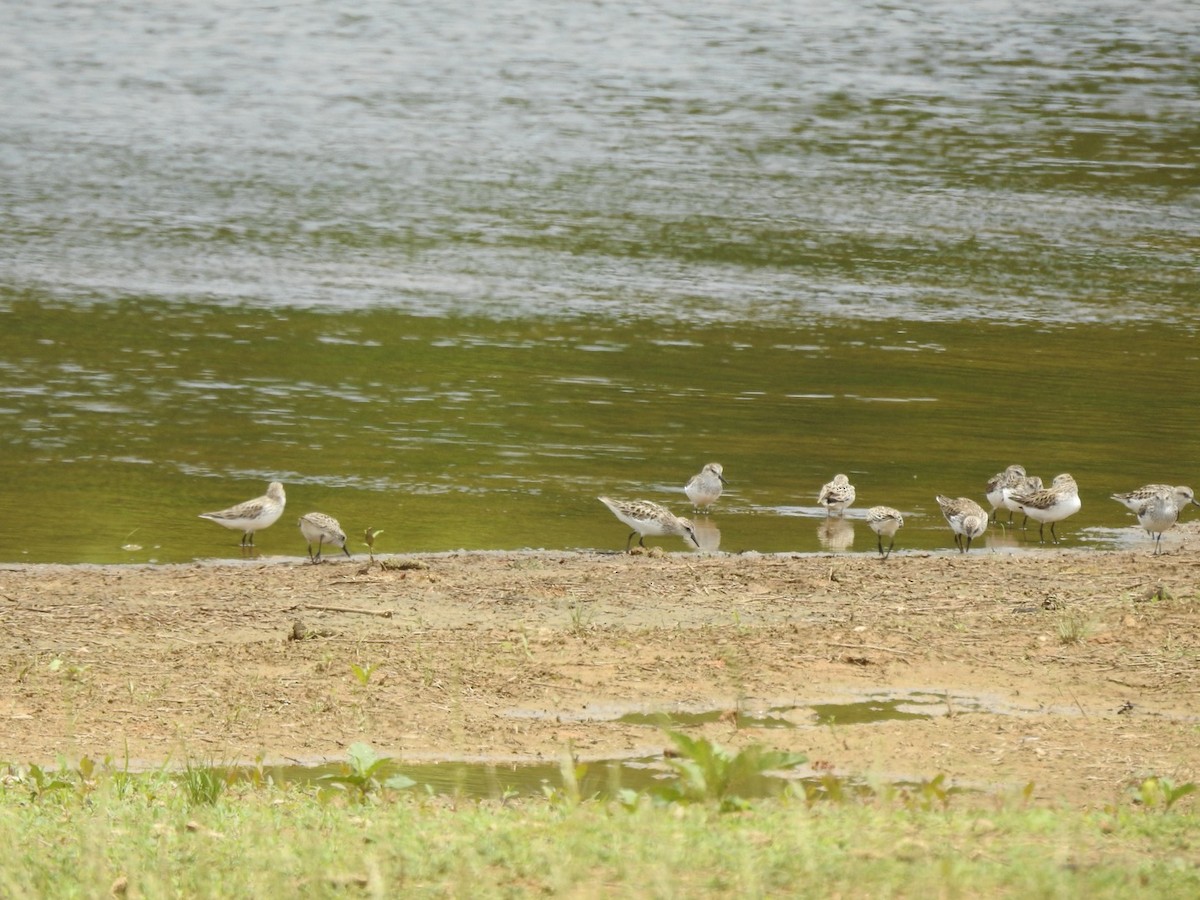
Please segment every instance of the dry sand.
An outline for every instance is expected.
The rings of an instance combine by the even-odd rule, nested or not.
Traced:
[[[755,742],[807,752],[817,771],[920,778],[944,773],[956,783],[1019,790],[1032,781],[1037,797],[1097,806],[1121,799],[1135,781],[1153,773],[1179,781],[1200,780],[1200,532],[1181,525],[1171,553],[1040,550],[1016,553],[798,556],[704,556],[696,554],[467,553],[310,563],[291,559],[153,567],[7,566],[0,568],[0,762],[113,761],[341,760],[357,740],[400,759],[557,759],[568,745],[583,759],[660,753],[665,736],[654,726],[617,721],[627,712],[721,710],[726,715],[692,729],[732,748]],[[927,716],[862,724],[822,722],[810,705],[900,698]]]

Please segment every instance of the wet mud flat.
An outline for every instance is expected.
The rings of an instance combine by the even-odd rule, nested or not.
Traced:
[[[292,558],[153,567],[4,566],[0,570],[0,679],[9,687],[0,703],[0,762],[109,761],[114,765],[239,764],[307,766],[342,760],[356,741],[410,765],[454,764],[448,783],[482,777],[483,790],[509,790],[519,769],[541,781],[567,750],[580,759],[652,765],[669,744],[663,729],[676,728],[735,749],[753,743],[808,753],[811,770],[852,778],[919,779],[944,774],[954,783],[998,792],[1034,784],[1036,796],[1099,805],[1123,796],[1130,783],[1155,773],[1181,782],[1200,778],[1200,563],[1195,532],[1183,526],[1172,552],[1040,550],[1017,554],[897,553],[883,563],[870,554],[833,556],[561,553],[461,553],[331,561],[317,566]]]

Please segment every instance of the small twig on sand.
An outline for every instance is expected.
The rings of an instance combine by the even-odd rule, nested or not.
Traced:
[[[312,610],[346,613],[370,615],[386,618],[391,618],[394,613],[390,610],[372,610],[356,608],[316,605],[306,605],[305,608]]]
[[[826,646],[836,647],[854,650],[873,650],[887,652],[905,656],[911,655],[911,652],[882,646],[861,644],[855,645],[842,643],[826,642]]]

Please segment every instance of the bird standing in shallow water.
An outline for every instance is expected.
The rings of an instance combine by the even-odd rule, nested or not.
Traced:
[[[607,506],[614,515],[632,529],[627,541],[626,552],[630,550],[630,543],[634,534],[640,534],[639,545],[644,548],[644,537],[675,535],[691,541],[694,546],[700,547],[693,524],[689,519],[678,517],[659,504],[643,500],[627,501],[615,500],[602,496],[597,498]]]
[[[827,515],[835,514],[840,515],[844,514],[845,508],[849,506],[854,502],[856,495],[855,489],[845,474],[837,474],[832,481],[823,486],[818,496],[818,503],[826,508]]]
[[[1079,511],[1081,507],[1077,483],[1070,474],[1062,473],[1054,477],[1050,487],[1030,493],[1012,495],[1009,499],[1030,518],[1039,522],[1039,542],[1044,542],[1044,525],[1050,522],[1053,543],[1059,543],[1054,527],[1056,523]]]
[[[244,532],[241,543],[242,547],[253,547],[255,532],[266,528],[275,523],[283,513],[286,501],[284,489],[280,482],[271,482],[265,495],[220,511],[200,514],[199,517],[215,522],[227,528]]]
[[[1017,487],[1026,476],[1026,471],[1023,466],[1015,464],[1009,466],[1002,472],[998,473],[988,480],[985,487],[986,497],[992,507],[991,515],[991,521],[996,522],[996,512],[1001,508],[1005,508],[1005,489]],[[1012,514],[1010,509],[1010,523]]]
[[[707,507],[712,505],[721,495],[724,486],[728,484],[723,475],[723,466],[719,463],[713,462],[705,465],[702,470],[691,478],[684,487],[684,492],[692,503],[694,508]]]
[[[1034,476],[1026,476],[1017,480],[1014,485],[1006,485],[1003,489],[1003,504],[1010,512],[1008,524],[1012,524],[1014,513],[1022,509],[1012,500],[1016,496],[1038,492],[1044,489],[1043,481],[1040,476]],[[1022,530],[1027,526],[1028,515],[1023,513]]]
[[[308,543],[307,549],[310,560],[315,563],[320,561],[323,547],[325,543],[340,547],[346,556],[350,559],[351,555],[346,546],[346,536],[337,520],[330,516],[319,512],[311,512],[300,517],[298,521],[299,528]],[[318,545],[317,552],[314,558],[311,546],[314,542]]]
[[[956,545],[962,554],[968,552],[973,539],[981,536],[986,530],[988,523],[988,515],[979,504],[968,498],[963,497],[952,499],[939,494],[936,499],[942,513],[954,533]]]
[[[895,535],[904,524],[902,514],[894,508],[883,506],[876,506],[869,509],[867,513],[867,522],[869,526],[878,536],[879,553],[883,559],[887,559],[894,545]],[[888,550],[885,552],[882,545],[882,539],[886,535],[890,540]]]

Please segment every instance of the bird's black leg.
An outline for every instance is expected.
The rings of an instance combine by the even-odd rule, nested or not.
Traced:
[[[631,531],[627,539],[626,553],[630,552],[630,548],[632,537],[637,534],[636,530]]]

